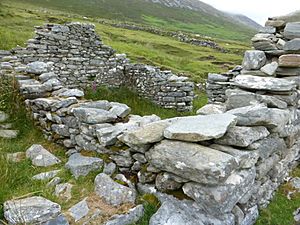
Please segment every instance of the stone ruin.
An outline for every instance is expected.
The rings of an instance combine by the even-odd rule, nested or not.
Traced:
[[[225,74],[209,74],[207,88],[210,103],[197,111],[199,115],[161,120],[157,115],[146,116],[130,115],[130,108],[123,104],[104,100],[94,101],[84,100],[84,92],[75,88],[88,83],[90,75],[95,77],[94,81],[101,83],[105,79],[100,76],[117,77],[117,82],[124,74],[135,81],[134,86],[138,86],[138,71],[144,70],[146,80],[147,68],[140,69],[139,65],[124,65],[125,58],[121,56],[113,56],[109,47],[104,47],[96,37],[91,26],[78,24],[50,25],[38,29],[38,38],[30,40],[27,48],[15,50],[16,55],[3,57],[1,65],[3,76],[16,76],[28,109],[47,139],[65,146],[70,157],[66,167],[71,170],[74,177],[83,176],[93,170],[93,166],[87,164],[80,151],[95,151],[109,158],[110,163],[104,163],[104,173],[99,174],[95,180],[95,193],[110,203],[118,205],[135,202],[137,193],[153,193],[161,202],[161,206],[150,220],[150,225],[166,224],[179,225],[253,225],[259,215],[259,209],[264,208],[269,204],[275,192],[279,186],[298,163],[300,148],[300,92],[299,88],[300,66],[300,23],[286,23],[275,19],[267,21],[267,27],[252,39],[255,50],[246,51],[242,65]],[[171,82],[174,78],[169,77],[162,87],[172,84],[181,90],[174,93],[190,92],[191,83],[185,82],[185,78],[177,77],[175,83]],[[137,177],[137,183],[133,184],[123,176],[125,185],[116,184],[116,173],[133,174]],[[11,200],[4,205],[6,219],[12,224],[13,210]],[[94,51],[79,51],[82,56],[74,60],[74,52],[83,45],[88,46]],[[119,223],[108,222],[104,224],[129,224],[137,220],[124,220],[124,215],[119,215]],[[91,66],[92,60],[101,56],[108,60]],[[65,38],[69,39],[77,42],[69,45],[69,51],[64,48]],[[174,191],[182,193],[180,199],[170,195]],[[56,212],[52,219],[62,215],[55,204]],[[110,185],[115,192],[105,189],[105,183]],[[106,173],[109,166],[114,168],[112,173]],[[80,34],[83,39],[77,38],[76,34]],[[97,50],[100,44],[102,51]],[[135,212],[138,206],[129,213]],[[51,45],[45,49],[46,43]],[[93,37],[91,43],[89,37]]]
[[[106,85],[116,87],[125,86],[135,90],[141,96],[151,100],[162,107],[175,109],[179,111],[191,111],[194,97],[193,91],[194,85],[192,82],[188,82],[186,77],[178,77],[170,71],[162,71],[158,68],[151,66],[140,64],[131,64],[125,54],[115,54],[115,50],[108,46],[104,45],[99,37],[94,30],[94,26],[89,24],[84,25],[76,23],[71,23],[65,26],[49,25],[41,27],[36,27],[36,37],[28,41],[27,47],[13,50],[19,55],[22,62],[27,63],[37,61],[53,63],[52,71],[56,74],[60,82],[64,85],[71,88],[85,88],[89,86]]]

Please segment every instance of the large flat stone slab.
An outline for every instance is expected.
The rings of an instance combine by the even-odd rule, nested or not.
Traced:
[[[287,51],[299,51],[300,49],[300,38],[296,38],[292,40],[285,43],[285,45],[283,47],[284,50]]]
[[[186,179],[201,183],[210,184],[217,184],[225,180],[238,165],[235,159],[228,154],[197,144],[178,141],[163,140],[163,141],[155,146],[146,153],[146,157],[152,166],[161,170],[175,174]]]
[[[300,22],[290,22],[292,23],[287,23],[285,28],[284,31],[284,37],[288,39],[300,38]]]
[[[279,92],[283,92],[290,91],[296,88],[296,84],[294,82],[283,79],[270,77],[261,77],[249,75],[238,75],[234,80],[234,85],[241,88],[253,90],[261,90]]]
[[[177,122],[175,122],[170,126],[165,129],[164,134],[165,138],[176,140],[179,140],[191,142],[196,142],[214,139],[222,137],[228,129],[236,124],[236,116],[229,116],[229,114],[212,114],[214,115],[198,116],[193,116],[180,118]]]
[[[48,221],[57,217],[58,217],[61,212],[61,208],[58,204],[46,199],[42,197],[30,197],[24,199],[8,201],[4,203],[4,216],[7,221],[11,224],[19,225],[20,224],[43,224]]]

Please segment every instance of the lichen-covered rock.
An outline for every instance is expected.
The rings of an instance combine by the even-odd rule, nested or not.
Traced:
[[[262,90],[269,91],[280,92],[291,91],[296,88],[296,84],[294,82],[283,79],[270,77],[261,77],[249,75],[238,75],[234,80],[234,85],[241,88],[253,90],[259,90],[264,91]]]
[[[287,23],[284,30],[284,37],[286,37],[288,39],[300,38],[300,22],[290,22],[292,23]]]
[[[81,176],[86,176],[92,171],[100,170],[104,163],[102,159],[94,157],[89,157],[83,156],[79,153],[75,153],[70,156],[68,161],[65,166],[65,168],[69,169],[74,177],[77,179],[78,178]]]
[[[179,119],[171,125],[164,130],[164,136],[169,139],[185,141],[192,142],[197,142],[202,141],[209,140],[222,137],[228,129],[236,124],[236,117],[228,114],[215,114],[213,115],[184,117]]]
[[[73,206],[68,210],[69,213],[72,218],[74,219],[75,223],[77,222],[86,216],[87,216],[90,210],[90,209],[87,203],[86,198],[84,199]]]
[[[183,186],[183,190],[185,194],[192,198],[204,209],[214,215],[222,214],[230,212],[241,197],[249,191],[254,183],[256,172],[255,174],[255,169],[251,169],[247,170],[244,170],[231,174],[225,182],[221,183],[216,186],[211,186],[203,185],[193,182],[187,183]]]
[[[196,182],[210,184],[217,184],[220,182],[225,181],[232,171],[238,167],[236,160],[231,156],[227,154],[198,144],[176,141],[163,140],[163,141],[155,146],[146,153],[146,157],[150,164],[161,170],[166,171]]]
[[[55,187],[54,195],[60,198],[65,201],[69,201],[72,197],[72,191],[73,185],[69,183],[63,183],[61,184],[57,184]]]
[[[6,201],[4,204],[4,216],[7,221],[11,224],[16,224],[14,225],[23,224],[42,224],[46,222],[59,216],[61,212],[61,208],[58,204],[46,199],[42,197],[30,197],[25,199]]]
[[[243,68],[247,70],[257,70],[264,66],[266,62],[266,56],[264,52],[262,51],[254,50],[250,50],[245,52],[243,63]]]
[[[215,142],[219,144],[236,146],[241,147],[247,147],[254,142],[262,139],[266,137],[270,134],[266,127],[262,127],[264,126],[250,127],[240,127],[236,126],[229,129],[225,135],[219,139],[218,138]]]
[[[117,206],[121,205],[125,203],[134,203],[136,199],[136,190],[133,189],[120,184],[111,179],[109,176],[103,173],[101,173],[95,177],[95,190],[96,194],[102,198],[109,204],[114,205],[112,206]]]
[[[26,72],[28,73],[37,74],[35,75],[40,75],[40,74],[48,72],[48,64],[43,62],[35,61],[37,62],[34,62],[27,64]]]
[[[57,164],[61,162],[58,158],[47,150],[42,146],[37,144],[35,144],[30,147],[30,148],[26,150],[26,157],[30,159],[31,160],[33,165],[42,167],[46,167],[51,166]]]
[[[52,171],[40,173],[32,177],[32,179],[37,180],[49,180],[55,177],[61,170],[54,170]]]
[[[112,122],[116,120],[117,118],[117,116],[115,114],[108,111],[102,109],[90,108],[85,108],[79,107],[81,108],[74,108],[73,111],[74,114],[77,119],[78,119],[82,122],[90,124],[96,124],[101,123]]]

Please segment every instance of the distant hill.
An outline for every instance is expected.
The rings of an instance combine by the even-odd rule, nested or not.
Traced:
[[[280,18],[288,22],[299,22],[300,20],[300,10],[293,12],[284,16],[277,17]]]
[[[249,40],[252,35],[256,32],[254,22],[248,18],[232,15],[218,10],[209,5],[197,0],[10,0],[14,1],[33,4],[44,8],[57,9],[67,12],[80,14],[84,16],[111,19],[122,21],[127,21],[146,24],[172,30],[179,30],[197,33],[215,38],[234,40]]]

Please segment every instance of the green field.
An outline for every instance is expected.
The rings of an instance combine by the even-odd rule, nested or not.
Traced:
[[[139,0],[122,0],[122,4],[120,4],[120,0],[50,0],[12,0],[24,3],[30,3],[43,8],[58,10],[62,10],[69,13],[76,13],[87,17],[111,19],[121,21],[129,21],[151,25],[155,25],[159,27],[186,31],[190,32],[194,32],[208,36],[220,38],[227,40],[248,40],[255,32],[255,31],[237,23],[232,21],[220,14],[216,15],[214,10],[212,13],[210,8],[208,8],[202,12],[199,12],[190,10],[166,7],[160,4],[154,4]]]

